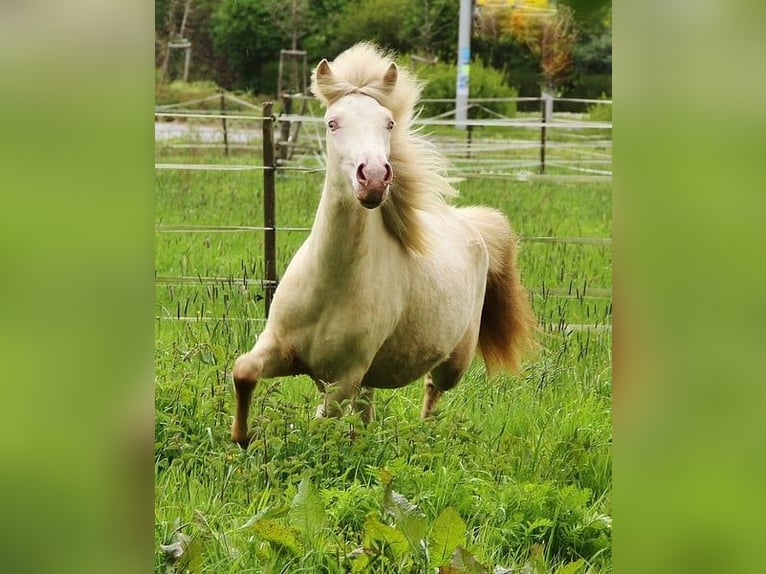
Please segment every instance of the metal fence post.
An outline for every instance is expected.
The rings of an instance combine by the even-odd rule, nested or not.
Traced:
[[[263,173],[264,195],[263,203],[264,215],[264,255],[265,277],[265,295],[264,300],[266,317],[268,317],[272,300],[277,283],[276,260],[275,200],[275,170],[276,166],[274,150],[272,104],[271,102],[264,102],[262,106],[263,119],[262,123],[263,145],[263,162],[264,168]]]
[[[286,120],[281,120],[280,125],[279,154],[279,159],[283,162],[289,159],[290,129],[290,121]],[[287,94],[282,94],[282,101],[283,105],[282,110],[282,115],[290,115],[292,112],[292,97]]]

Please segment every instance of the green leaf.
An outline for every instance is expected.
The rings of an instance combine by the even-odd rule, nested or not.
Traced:
[[[441,566],[448,563],[455,549],[459,546],[465,546],[466,542],[466,526],[460,515],[452,507],[448,507],[439,514],[432,527],[429,548],[432,565]]]
[[[326,514],[323,502],[318,491],[308,478],[304,478],[299,485],[297,494],[293,499],[290,506],[289,516],[291,525],[297,529],[305,540],[315,540],[323,534],[326,523]]]
[[[385,468],[379,468],[379,474],[380,480],[384,487],[389,489],[393,479],[393,475]]]
[[[557,570],[557,574],[577,574],[582,571],[585,565],[585,560],[581,558],[576,561],[568,564],[564,566]]]
[[[553,526],[553,522],[549,519],[545,518],[538,518],[533,521],[528,525],[526,526],[526,530],[529,534],[536,529],[541,528],[546,529]]]
[[[202,571],[202,555],[201,546],[198,541],[194,540],[188,546],[185,553],[181,556],[176,565],[175,572],[184,572],[188,574],[197,574]]]
[[[414,554],[418,554],[421,549],[421,541],[425,539],[427,530],[427,524],[425,515],[421,512],[419,508],[402,495],[393,491],[388,485],[384,492],[384,509],[393,516],[396,528],[404,535],[409,543]]]
[[[452,560],[449,566],[454,570],[451,571],[467,574],[490,574],[490,571],[475,558],[472,554],[462,547],[457,547],[452,556]]]
[[[285,527],[275,522],[268,520],[261,520],[251,525],[250,528],[255,534],[260,539],[277,545],[288,550],[293,554],[298,555],[303,552],[302,546],[297,538],[298,532],[294,529]]]
[[[200,543],[189,536],[178,531],[174,538],[174,542],[168,545],[161,545],[160,547],[164,554],[167,561],[175,566],[175,572],[186,572],[189,574],[196,574],[201,571],[201,548]]]
[[[257,522],[267,519],[282,518],[286,513],[285,507],[277,507],[267,506],[262,509],[256,514],[246,521],[240,528],[243,529],[247,529]]]
[[[364,547],[374,549],[376,543],[385,545],[390,549],[395,559],[399,560],[409,552],[409,542],[402,532],[385,524],[380,522],[374,515],[369,515],[365,521],[364,540]]]
[[[374,559],[369,555],[363,552],[353,559],[351,569],[352,574],[356,574],[366,572],[372,563]]]

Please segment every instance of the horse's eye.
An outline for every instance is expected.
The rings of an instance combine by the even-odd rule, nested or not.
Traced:
[[[335,131],[338,127],[338,122],[335,120],[329,120],[327,124],[328,128],[332,131]]]
[[[387,128],[389,131],[392,130],[395,125],[395,123],[393,120],[389,120],[387,127]]]

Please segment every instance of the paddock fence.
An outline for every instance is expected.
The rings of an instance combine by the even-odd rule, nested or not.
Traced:
[[[155,159],[159,150],[169,150],[174,154],[198,150],[213,150],[221,152],[221,161],[216,163],[174,162],[155,161],[155,170],[238,172],[263,172],[263,226],[156,224],[156,234],[179,233],[263,233],[264,276],[239,279],[244,286],[255,285],[263,288],[265,311],[267,317],[277,283],[277,232],[308,233],[311,228],[277,224],[275,211],[277,174],[319,173],[325,170],[324,121],[311,99],[296,93],[283,102],[282,113],[275,115],[271,101],[257,106],[234,95],[223,93],[183,103],[155,107]],[[471,178],[566,182],[611,182],[612,172],[611,122],[589,120],[587,113],[555,112],[555,102],[586,106],[611,106],[612,100],[541,98],[489,98],[469,100],[469,109],[490,110],[484,104],[511,100],[529,105],[538,102],[542,112],[468,120],[458,123],[448,113],[428,118],[417,118],[414,122],[418,129],[430,131],[429,139],[449,161],[449,177],[454,183]],[[611,289],[571,285],[567,288],[532,286],[531,290],[563,297],[611,299]],[[611,246],[611,237],[520,236],[521,242]],[[155,275],[155,285],[224,283],[234,281],[231,277]],[[581,325],[554,325],[560,330],[611,330],[611,324]],[[196,321],[205,317],[157,316],[161,320]],[[292,114],[293,100],[301,102],[302,114]],[[193,107],[218,102],[218,110]],[[464,129],[465,137],[454,137],[455,127]],[[256,153],[263,159],[260,164],[251,162]],[[228,320],[261,321],[266,319],[234,318]],[[232,158],[243,158],[239,164]],[[443,100],[423,100],[437,103]]]

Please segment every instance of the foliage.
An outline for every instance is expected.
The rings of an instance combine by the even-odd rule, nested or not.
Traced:
[[[357,42],[364,40],[373,41],[386,48],[408,51],[412,48],[412,38],[411,31],[406,23],[408,0],[361,0],[346,5],[345,9],[331,20],[332,24],[331,28],[332,32],[329,36],[328,53],[335,55]]]
[[[611,81],[612,69],[612,41],[611,8],[597,12],[599,17],[593,17],[580,23],[579,30],[579,38],[573,49],[573,73],[566,85],[568,92],[580,94],[584,97],[595,98],[598,94],[605,93],[611,95],[612,91]]]
[[[602,19],[607,12],[611,19],[611,12],[612,0],[560,0],[559,4],[564,4],[571,8],[579,24],[591,22],[595,20]]]
[[[591,120],[597,121],[612,122],[612,104],[594,104],[588,107],[588,113]],[[606,94],[602,93],[600,99],[606,100],[607,98]]]
[[[266,94],[276,93],[279,50],[294,47],[307,51],[309,67],[323,57],[332,58],[359,40],[373,40],[401,55],[411,53],[448,63],[455,62],[459,6],[459,0],[338,0],[193,0],[184,35],[193,42],[190,79],[212,81],[227,88]],[[572,49],[571,70],[556,80],[565,94],[591,98],[604,91],[611,94],[611,3],[600,0],[571,0],[558,3],[560,11],[568,6],[572,7],[579,36]],[[503,71],[508,84],[514,86],[521,95],[539,95],[540,67],[523,40],[504,33],[486,34],[486,8],[479,8],[471,52],[486,65]],[[155,5],[156,66],[161,66],[168,36],[179,27],[184,0],[159,0]],[[180,51],[174,51],[168,75],[170,79],[178,77],[182,59]]]
[[[449,112],[454,110],[457,71],[455,63],[438,63],[431,65],[419,66],[411,59],[403,59],[407,65],[416,69],[417,76],[425,82],[422,99],[451,99],[451,102],[427,102],[423,104],[422,117],[430,117]],[[518,91],[505,83],[503,73],[485,65],[479,60],[474,60],[470,69],[470,98],[501,98],[514,97],[518,95]],[[475,118],[495,117],[499,114],[508,117],[514,117],[516,113],[516,102],[490,102],[482,103],[480,108],[470,108],[468,117]]]
[[[576,38],[571,48],[571,66],[566,67],[566,51],[558,49],[559,55],[550,63],[564,65],[556,79],[557,90],[564,96],[595,98],[602,92],[611,93],[611,4],[607,2],[582,0],[558,3],[560,13],[568,13],[568,7],[572,9],[569,27],[577,32]],[[530,42],[543,28],[532,26],[533,18],[525,17],[523,11],[497,10],[481,7],[478,12],[472,48],[473,52],[487,64],[506,71],[506,81],[518,89],[522,96],[539,96],[541,83],[550,83],[543,74],[540,63],[540,50],[530,50]],[[515,23],[520,26],[516,33],[511,33]],[[539,38],[532,43],[532,48]]]
[[[159,79],[161,72],[156,70],[157,79],[155,83],[155,105],[159,106],[189,102],[188,107],[192,107],[196,110],[221,110],[220,98],[213,98],[206,101],[198,101],[221,93],[221,88],[211,81],[202,81],[184,82],[178,79],[167,84]],[[235,97],[254,105],[261,104],[261,99],[250,94],[234,91]],[[240,104],[227,103],[228,109],[240,109]],[[168,121],[178,121],[177,117]]]
[[[259,0],[222,0],[213,14],[211,31],[215,48],[226,60],[232,75],[231,84],[256,93],[274,93],[276,89],[276,75],[279,50],[284,47],[284,40],[278,28],[272,25],[270,6]]]
[[[484,9],[478,30],[479,34],[496,38],[510,36],[517,43],[525,46],[539,64],[542,78],[545,85],[550,89],[561,83],[568,73],[571,63],[572,51],[577,35],[573,14],[571,9],[564,5],[549,13],[522,5],[509,11],[508,6],[496,7],[488,7]]]
[[[192,42],[192,53],[189,80],[210,80],[220,83],[228,77],[228,63],[215,52],[211,34],[212,16],[220,0],[191,0],[183,36]],[[156,0],[155,5],[155,65],[161,67],[166,54],[166,44],[169,38],[177,35],[180,30],[186,0]],[[183,56],[182,51],[174,51],[171,55],[165,81],[169,82],[181,75]]]
[[[220,89],[215,83],[209,81],[183,82],[178,80],[168,83],[157,80],[155,83],[155,105],[171,104],[200,99],[219,93]]]

